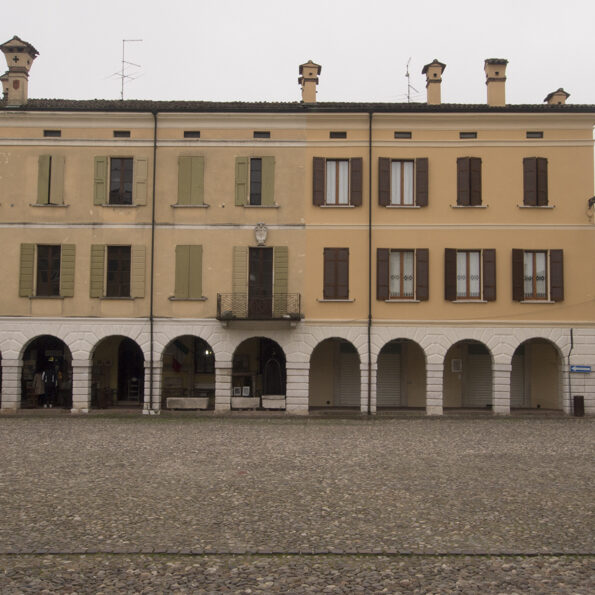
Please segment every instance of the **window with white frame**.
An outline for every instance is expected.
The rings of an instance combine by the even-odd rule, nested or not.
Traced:
[[[326,189],[325,200],[326,204],[335,205],[349,205],[349,160],[329,160],[326,161]]]
[[[390,255],[390,275],[389,280],[390,298],[413,299],[414,295],[415,282],[414,275],[415,266],[414,261],[414,252],[409,250],[405,251],[391,250]]]
[[[409,161],[392,160],[391,165],[391,205],[414,205],[414,161]]]
[[[457,251],[456,266],[456,295],[457,299],[481,299],[481,294],[480,251]]]
[[[547,291],[547,255],[545,251],[524,251],[524,274],[523,278],[524,286],[524,298],[537,300],[541,299],[545,300],[548,296]]]

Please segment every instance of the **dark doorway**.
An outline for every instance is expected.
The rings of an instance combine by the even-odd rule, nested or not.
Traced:
[[[248,312],[249,318],[272,318],[272,312],[273,267],[273,248],[250,248],[249,253],[249,289]]]
[[[119,404],[124,404],[128,403],[137,405],[142,404],[143,398],[144,360],[142,352],[137,344],[132,339],[124,338],[121,342],[118,349],[118,378],[117,399]]]

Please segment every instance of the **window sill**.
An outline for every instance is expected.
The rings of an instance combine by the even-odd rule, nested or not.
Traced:
[[[334,302],[332,303],[339,302],[350,303],[355,302],[355,298],[344,298],[346,299],[339,298],[335,299],[329,298],[331,299],[322,298],[324,299],[317,299],[317,301],[321,303]]]
[[[331,208],[329,209],[337,208],[342,209],[355,208],[355,205],[347,204],[349,205],[340,205],[328,204],[324,204],[319,206],[321,207],[319,208]]]
[[[170,296],[168,299],[171,301],[207,301],[208,298],[204,296],[197,298],[181,298],[173,296]]]
[[[517,208],[522,209],[541,209],[550,210],[555,208],[555,205],[523,205],[517,204]]]
[[[208,208],[211,206],[208,204],[192,204],[188,205],[180,204],[171,204],[170,207],[175,208],[183,208],[181,209],[190,208]]]
[[[489,205],[461,205],[455,204],[457,205],[450,205],[451,208],[456,209],[484,209],[488,208]]]
[[[247,205],[243,205],[242,204],[243,208],[254,209],[276,209],[280,208],[278,204],[270,205],[253,205],[245,204]]]
[[[408,299],[405,298],[401,299],[397,298],[394,298],[385,300],[384,299],[385,303],[420,303],[420,300],[412,298]]]
[[[452,303],[457,304],[485,304],[490,303],[486,300],[476,299],[457,299],[454,301],[452,301]]]
[[[553,304],[557,303],[557,302],[550,300],[542,300],[537,299],[533,300],[523,300],[517,303],[524,304],[536,305],[545,304]]]
[[[59,296],[61,295],[55,296],[47,296],[35,295],[33,296],[29,296],[29,299],[34,300],[60,300],[65,299],[65,296]]]
[[[107,296],[103,296],[99,298],[100,300],[111,301],[123,301],[121,300],[128,301],[134,301],[136,298],[128,296],[118,297]]]
[[[392,205],[385,205],[385,208],[390,209],[420,209],[423,207],[416,205],[394,205],[390,204]]]
[[[67,204],[55,204],[51,203],[43,204],[35,204],[31,203],[29,206],[33,207],[48,208],[66,208],[70,206]]]
[[[137,208],[142,205],[134,204],[117,204],[103,203],[105,204],[96,205],[94,206],[98,206],[106,208]]]

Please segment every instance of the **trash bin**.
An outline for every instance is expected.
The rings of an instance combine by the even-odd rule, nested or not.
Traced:
[[[584,396],[579,395],[575,395],[573,398],[573,408],[574,416],[579,417],[584,417]]]

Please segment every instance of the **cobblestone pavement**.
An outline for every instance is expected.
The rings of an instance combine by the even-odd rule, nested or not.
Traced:
[[[593,463],[595,419],[589,418],[493,418],[329,419],[162,416],[67,416],[55,415],[0,416],[0,593],[39,592],[276,592],[281,593],[342,592],[591,593],[595,575]]]

